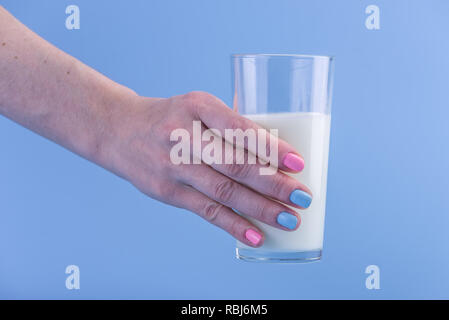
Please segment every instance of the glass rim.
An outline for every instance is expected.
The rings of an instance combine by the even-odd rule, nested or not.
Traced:
[[[265,53],[259,53],[253,54],[245,53],[243,54],[231,54],[232,59],[233,58],[249,58],[268,57],[266,58],[273,57],[280,57],[301,58],[326,58],[330,60],[334,60],[335,59],[335,55],[322,55],[302,54],[287,54],[279,53],[275,54]]]

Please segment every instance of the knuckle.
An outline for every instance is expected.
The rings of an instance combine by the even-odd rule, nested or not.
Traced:
[[[242,131],[245,127],[245,120],[237,117],[235,117],[229,120],[229,129],[236,130],[241,129]]]
[[[164,138],[168,140],[170,140],[172,133],[175,133],[177,129],[182,129],[180,125],[178,126],[174,123],[166,122],[166,123],[159,125],[158,130],[163,137]]]
[[[247,177],[249,177],[248,176],[250,172],[250,166],[247,164],[238,164],[234,163],[234,164],[227,165],[227,172],[230,177],[243,179]]]
[[[183,126],[181,122],[170,120],[168,121],[158,121],[150,126],[149,127],[149,133],[146,137],[158,137],[163,140],[166,141],[170,141],[171,135],[178,129],[182,129]]]
[[[273,206],[271,205],[260,205],[257,211],[258,213],[257,219],[266,222],[272,222],[274,219],[275,214],[274,213]]]
[[[239,231],[241,228],[240,229],[240,224],[238,220],[236,218],[235,221],[234,219],[229,227],[229,228],[228,232],[233,235],[237,237],[240,233]]]
[[[209,99],[210,94],[200,91],[193,91],[188,93],[183,96],[185,103],[189,106],[197,106],[202,104],[208,99]]]
[[[237,187],[236,183],[230,180],[225,180],[223,181],[218,183],[215,187],[214,194],[216,199],[221,202],[224,203],[228,203],[229,201],[233,199]]]
[[[215,222],[218,216],[220,211],[223,206],[221,204],[214,202],[210,202],[206,204],[206,205],[203,209],[202,215],[204,219],[211,223]]]
[[[161,183],[161,184],[154,185],[153,187],[152,187],[154,195],[160,199],[168,199],[172,197],[173,197],[174,191],[174,187],[172,186]]]
[[[271,189],[271,194],[275,197],[279,199],[283,198],[282,195],[286,194],[286,186],[288,186],[283,176],[277,174],[273,176],[273,180],[271,184],[270,183]]]

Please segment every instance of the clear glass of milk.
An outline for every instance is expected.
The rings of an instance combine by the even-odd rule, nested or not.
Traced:
[[[311,205],[305,210],[296,210],[301,217],[300,227],[294,231],[284,231],[265,224],[257,220],[246,217],[265,233],[265,243],[259,248],[253,248],[237,241],[236,255],[239,259],[256,262],[311,262],[321,259],[323,244],[330,129],[333,64],[334,57],[296,54],[236,54],[231,56],[233,76],[233,106],[236,111],[267,129],[277,129],[280,138],[291,144],[304,157],[305,167],[301,173],[290,175],[304,184],[312,191],[313,197]]]

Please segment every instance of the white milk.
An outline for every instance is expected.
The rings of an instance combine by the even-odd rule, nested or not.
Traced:
[[[265,233],[265,244],[257,250],[281,251],[309,251],[322,249],[323,243],[327,175],[330,127],[330,115],[315,113],[275,113],[269,114],[245,115],[250,119],[267,129],[278,129],[279,137],[289,143],[304,157],[305,167],[302,172],[290,175],[306,185],[312,191],[313,199],[308,209],[302,210],[294,209],[301,215],[301,226],[295,231],[284,231],[250,218],[249,219]],[[238,242],[237,247],[249,249],[245,244]]]

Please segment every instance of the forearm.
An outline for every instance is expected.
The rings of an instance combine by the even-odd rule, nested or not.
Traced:
[[[0,6],[0,113],[14,121],[48,138],[90,160],[105,165],[100,158],[103,146],[113,134],[110,124],[113,118],[119,118],[120,111],[136,96],[133,91],[114,82],[72,57],[53,46],[24,26]]]

